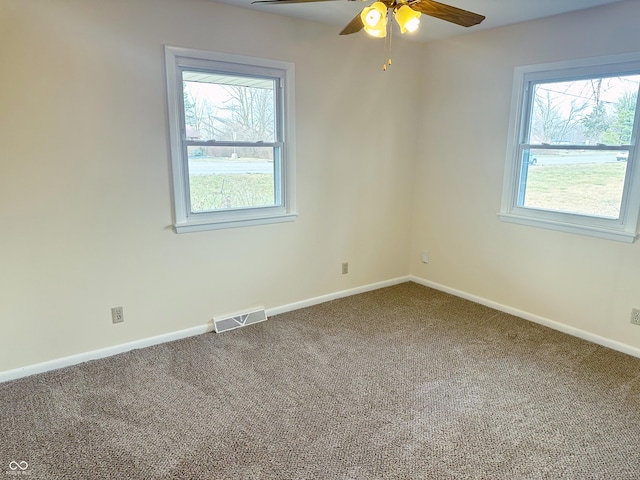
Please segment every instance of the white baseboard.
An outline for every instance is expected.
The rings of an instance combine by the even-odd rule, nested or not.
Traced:
[[[267,316],[275,315],[304,308],[333,300],[371,291],[390,286],[411,281],[410,275],[389,280],[341,291],[324,295],[274,308],[267,309]]]
[[[205,333],[211,330],[211,324],[200,326],[143,339],[70,356],[2,372],[0,372],[0,383],[54,370],[75,365],[89,361],[107,357],[133,350],[181,339]]]
[[[489,300],[434,282],[410,275],[409,280],[419,284],[445,292],[453,295],[494,309],[550,328],[591,342],[632,356],[640,358],[640,349],[594,334],[590,332],[566,325],[559,322]]]
[[[89,361],[107,357],[133,350],[181,339],[213,331],[213,323],[209,322],[208,324],[126,343],[109,347],[23,367],[11,370],[0,372],[0,383],[83,363]],[[410,277],[406,276],[329,294],[277,307],[265,310],[268,316],[276,315],[325,302],[410,281]]]

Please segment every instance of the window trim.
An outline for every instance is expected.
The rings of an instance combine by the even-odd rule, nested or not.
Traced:
[[[614,55],[515,67],[514,72],[506,156],[501,205],[498,215],[501,221],[519,224],[631,243],[638,239],[638,226],[640,215],[640,179],[639,154],[640,108],[636,108],[634,129],[629,152],[620,215],[618,219],[608,219],[601,217],[558,212],[518,206],[520,167],[519,151],[527,128],[527,118],[529,102],[527,96],[527,87],[531,82],[548,81],[560,81],[581,76],[587,77],[605,74],[640,72],[640,52]]]
[[[294,221],[298,214],[295,205],[295,104],[294,100],[295,84],[294,63],[247,56],[165,45],[165,64],[167,88],[168,116],[174,211],[174,226],[176,233],[183,233]],[[275,193],[281,200],[281,205],[194,213],[190,211],[188,165],[187,166],[184,114],[181,82],[181,72],[184,67],[189,68],[220,71],[232,74],[248,75],[261,73],[280,79],[280,91],[276,93],[279,100],[280,112],[276,120],[280,133],[275,143],[280,144],[280,178],[274,178],[275,185],[280,185],[280,191]]]

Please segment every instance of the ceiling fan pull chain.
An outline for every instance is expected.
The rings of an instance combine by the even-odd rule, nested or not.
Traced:
[[[383,60],[382,71],[386,71],[387,69],[386,60],[385,62],[388,39],[388,35],[385,35],[384,39],[383,56]],[[389,31],[389,23],[388,22],[386,26],[387,34]]]
[[[388,59],[383,65],[383,71],[387,71],[387,65],[390,66],[392,65],[391,57],[392,43],[393,31],[393,27],[391,22],[390,21],[388,25],[389,35],[387,36],[388,40],[388,43],[385,39],[385,50],[388,50]]]
[[[385,71],[387,70],[387,63],[386,59],[387,57],[388,43],[388,39],[387,41],[388,35],[386,39],[385,37],[385,41],[383,55],[383,61],[382,70]]]

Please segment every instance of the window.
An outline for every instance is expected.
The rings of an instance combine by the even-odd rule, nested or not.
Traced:
[[[629,242],[636,240],[640,207],[640,184],[637,147],[640,111],[637,107],[640,87],[640,53],[610,57],[515,68],[510,126],[502,203],[500,218],[505,221]]]
[[[165,50],[174,202],[175,206],[175,226],[177,233],[290,221],[295,220],[294,193],[294,160],[293,115],[294,67],[291,63],[167,46]]]

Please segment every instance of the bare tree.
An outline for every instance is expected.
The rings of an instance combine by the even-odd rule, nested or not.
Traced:
[[[235,132],[239,141],[273,141],[275,124],[274,113],[274,93],[273,89],[239,86],[229,86],[225,89],[231,97],[226,108],[230,113],[230,120],[225,126]]]
[[[571,100],[568,104],[562,101],[567,98],[547,88],[537,86],[535,91],[534,108],[532,116],[531,142],[552,144],[567,141],[571,137],[582,132],[581,122],[589,105],[588,100],[578,97]],[[567,86],[567,90],[571,87]]]
[[[215,139],[220,132],[218,125],[221,120],[219,116],[219,109],[205,96],[201,96],[195,91],[185,88],[185,117],[186,123],[198,132],[200,140],[210,140]]]
[[[603,78],[591,79],[589,82],[594,103],[593,110],[582,119],[582,125],[584,129],[584,134],[589,143],[594,144],[603,142],[602,136],[609,127],[609,117],[605,103],[601,99],[603,87]]]

